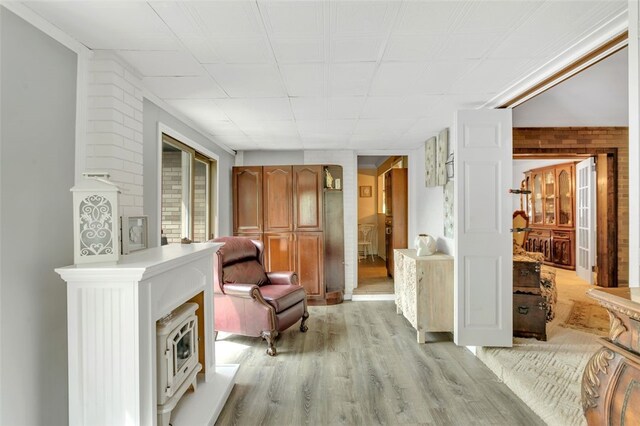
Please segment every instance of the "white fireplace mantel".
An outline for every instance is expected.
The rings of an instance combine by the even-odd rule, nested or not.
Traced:
[[[188,392],[180,403],[196,408],[184,418],[185,410],[180,410],[180,416],[172,417],[172,424],[213,424],[233,386],[238,365],[216,366],[215,361],[213,301],[213,277],[215,253],[222,244],[216,243],[169,245],[145,250],[122,257],[119,262],[73,265],[55,270],[67,283],[69,368],[69,425],[117,424],[122,425],[156,425],[156,321],[197,294],[204,292],[204,330],[200,330],[200,335],[204,340],[205,377],[195,393]]]

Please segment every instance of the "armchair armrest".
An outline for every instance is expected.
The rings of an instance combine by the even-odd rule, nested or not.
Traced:
[[[249,299],[253,298],[254,291],[258,291],[258,286],[254,284],[225,284],[223,288],[224,293],[230,296],[245,298],[249,298]]]
[[[291,285],[289,284],[298,285],[299,283],[297,273],[292,271],[280,271],[276,272],[266,272],[267,276],[269,279],[271,284],[276,285]]]

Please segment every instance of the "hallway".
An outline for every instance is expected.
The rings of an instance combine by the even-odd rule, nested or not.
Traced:
[[[394,294],[393,279],[387,275],[385,260],[376,255],[372,261],[371,258],[360,259],[358,263],[358,286],[353,293],[358,295],[367,294]]]

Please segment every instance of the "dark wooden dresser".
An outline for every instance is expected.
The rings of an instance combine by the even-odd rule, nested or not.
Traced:
[[[539,340],[546,340],[546,303],[540,288],[540,262],[532,261],[513,261],[513,335],[516,337],[534,337]]]
[[[631,289],[618,289],[606,291],[591,289],[586,294],[595,299],[608,311],[610,319],[609,336],[599,339],[602,346],[589,360],[583,373],[581,395],[583,411],[589,425],[640,425],[640,287]]]

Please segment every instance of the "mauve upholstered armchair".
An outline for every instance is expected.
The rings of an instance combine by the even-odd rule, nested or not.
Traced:
[[[214,276],[215,330],[248,336],[261,337],[267,341],[268,346],[267,353],[272,356],[276,356],[275,340],[279,333],[287,329],[301,319],[300,332],[307,332],[306,320],[309,316],[307,309],[306,292],[298,283],[298,275],[294,272],[265,272],[263,265],[263,246],[262,242],[242,237],[220,237],[212,241],[225,243],[217,252],[218,260]]]

